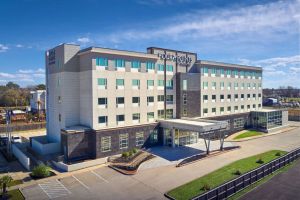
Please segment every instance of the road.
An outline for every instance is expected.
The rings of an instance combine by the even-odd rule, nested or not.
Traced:
[[[290,169],[288,171],[275,176],[271,180],[264,184],[256,188],[241,198],[241,200],[251,200],[255,199],[274,200],[274,199],[279,200],[285,200],[300,199],[300,195],[299,191],[300,185],[300,161],[298,160],[296,164]]]
[[[237,143],[242,147],[240,149],[224,153],[183,167],[177,168],[173,165],[164,166],[141,170],[138,174],[131,176],[125,176],[107,167],[102,167],[95,170],[85,172],[64,178],[42,185],[34,185],[23,189],[22,192],[27,199],[50,199],[54,198],[59,199],[127,199],[164,199],[163,194],[173,188],[179,186],[196,178],[202,176],[228,164],[234,161],[270,150],[276,149],[289,151],[294,149],[300,147],[300,126],[298,128],[284,133]]]

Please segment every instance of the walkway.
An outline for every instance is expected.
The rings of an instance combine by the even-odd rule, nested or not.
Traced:
[[[300,186],[300,161],[297,161],[297,162],[293,168],[289,169],[289,171],[282,173],[272,178],[271,180],[255,189],[248,193],[240,199],[243,200],[261,199],[268,200],[275,200],[273,199],[279,200],[300,199],[300,194],[299,190]]]

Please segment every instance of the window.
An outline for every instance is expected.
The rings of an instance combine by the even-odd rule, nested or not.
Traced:
[[[115,62],[115,67],[122,68],[126,67],[125,66],[125,60],[123,59],[116,59]]]
[[[253,89],[256,89],[256,83],[253,83]]]
[[[236,81],[234,84],[235,89],[238,89],[238,83]]]
[[[238,94],[235,94],[234,97],[236,99],[238,99]]]
[[[173,109],[166,109],[166,118],[168,119],[172,119],[173,117]]]
[[[204,114],[207,114],[208,112],[208,108],[204,108],[203,111]]]
[[[236,70],[233,71],[234,76],[238,76],[238,71]]]
[[[235,120],[234,118],[234,121],[233,125],[235,129],[238,128],[244,128],[245,121],[244,118],[236,118]]]
[[[116,121],[119,122],[124,122],[125,120],[125,116],[123,115],[117,115],[116,117]]]
[[[227,76],[231,76],[231,70],[226,70]]]
[[[173,72],[173,65],[166,65],[166,71]]]
[[[135,69],[139,69],[141,66],[141,62],[139,61],[132,61],[131,63],[131,67]]]
[[[245,83],[241,83],[242,90],[245,86]]]
[[[61,114],[59,114],[58,117],[59,122],[61,122]]]
[[[212,99],[214,103],[216,100],[216,95],[212,95]]]
[[[241,94],[241,98],[244,99],[244,94]]]
[[[173,95],[166,95],[166,103],[169,104],[173,104]]]
[[[260,92],[258,95],[259,99],[262,95]]]
[[[217,82],[212,82],[212,88],[214,88],[215,89],[217,84],[215,83]]]
[[[157,64],[158,71],[164,71],[164,65],[162,64]]]
[[[220,95],[220,99],[223,100],[224,100],[224,95]]]
[[[144,143],[144,133],[142,132],[137,132],[136,135],[136,146],[142,146]]]
[[[149,140],[150,138],[150,143],[152,144],[156,144],[158,141],[158,132],[156,129],[150,132]]]
[[[250,89],[251,85],[252,84],[248,83],[247,84],[248,89]]]
[[[231,95],[229,93],[227,96],[228,101],[229,100],[231,99]]]
[[[187,90],[187,80],[183,80],[182,85],[182,90]]]
[[[208,82],[203,82],[203,89],[207,89],[208,87]]]
[[[228,82],[227,85],[227,86],[230,90],[231,86],[231,82]]]
[[[250,109],[250,105],[247,105],[247,109]]]
[[[203,69],[203,73],[206,74],[208,74],[208,68],[207,67],[203,67],[205,68],[201,68]]]
[[[167,80],[166,83],[166,88],[169,89],[173,89],[173,80]]]
[[[241,109],[243,110],[244,109],[244,105],[241,105]]]
[[[101,137],[101,152],[106,152],[111,151],[111,137],[109,136],[104,136],[106,137]]]
[[[132,86],[138,86],[139,88],[140,84],[140,80],[138,79],[133,79],[132,82]]]
[[[247,94],[247,98],[249,99],[251,97],[250,94]]]
[[[158,86],[163,87],[164,87],[164,80],[158,80]]]
[[[164,95],[159,95],[157,96],[158,98],[158,102],[164,102]]]
[[[223,88],[224,88],[224,82],[220,82],[220,87]]]
[[[183,116],[187,116],[187,109],[185,108],[183,108]]]
[[[107,124],[107,116],[99,116],[98,119],[98,123],[101,124]]]
[[[261,108],[261,104],[258,104],[258,107]]]
[[[158,110],[158,118],[161,118],[159,119],[164,118],[164,110]]]
[[[183,105],[187,105],[187,94],[185,92],[182,97],[183,97]]]
[[[234,106],[234,110],[237,111],[238,111],[238,106]]]
[[[59,103],[63,102],[61,100],[61,96],[58,96],[58,103]],[[31,99],[33,99],[33,95],[31,95]]]
[[[108,59],[106,58],[96,58],[96,66],[108,66]]]
[[[139,123],[140,119],[140,113],[133,113],[132,116],[132,120],[134,121],[138,121]]]
[[[126,134],[120,134],[119,137],[119,145],[120,149],[124,149],[128,148],[128,133],[124,133]]]
[[[220,112],[224,112],[224,107],[220,107]]]
[[[203,100],[206,101],[208,100],[208,95],[203,95]]]
[[[135,104],[139,104],[140,102],[140,97],[132,97],[132,103]]]
[[[124,79],[116,79],[116,86],[124,86]]]
[[[147,88],[151,87],[149,86],[153,87],[154,85],[154,80],[147,80]]]
[[[124,104],[124,97],[118,97],[117,96],[116,101],[117,107],[118,105],[119,104]]]
[[[216,70],[217,72],[216,68],[212,68],[211,71],[211,75],[216,75]]]
[[[254,103],[253,106],[254,110],[256,107],[256,105]]]
[[[153,103],[154,101],[154,96],[149,96],[148,95],[147,100],[148,105],[149,103]]]
[[[101,105],[106,107],[107,105],[107,98],[98,98],[98,105]]]
[[[224,75],[224,69],[222,69],[224,68],[220,69],[220,74],[223,75]]]
[[[216,113],[216,108],[212,108],[212,113]]]
[[[231,106],[228,106],[227,109],[228,112],[231,112]]]
[[[148,112],[147,115],[147,119],[149,122],[150,119],[154,119],[154,112]]]
[[[105,78],[98,78],[98,85],[101,86],[105,86],[106,88],[107,84],[107,79]]]
[[[256,99],[256,94],[253,94],[253,98]]]
[[[240,71],[240,76],[243,76],[243,78],[245,74],[244,71]]]
[[[155,68],[155,63],[151,62],[146,62],[146,69],[149,70],[154,70]]]

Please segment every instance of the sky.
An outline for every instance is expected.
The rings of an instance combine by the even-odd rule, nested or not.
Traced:
[[[268,0],[134,0],[7,0],[0,0],[0,85],[6,84],[9,80],[24,86],[34,85],[45,82],[45,51],[62,43],[72,43],[79,44],[83,48],[94,46],[104,47],[145,52],[147,47],[154,46],[179,50],[184,50],[197,53],[200,60],[210,60],[230,63],[250,65],[263,67],[263,88],[276,88],[280,86],[287,86],[300,87],[300,0],[286,0],[280,1]]]

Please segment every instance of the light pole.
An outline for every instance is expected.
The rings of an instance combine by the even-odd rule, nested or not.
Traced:
[[[12,111],[8,110],[6,110],[6,127],[7,143],[7,153],[9,156],[10,158],[11,156],[11,117]]]

